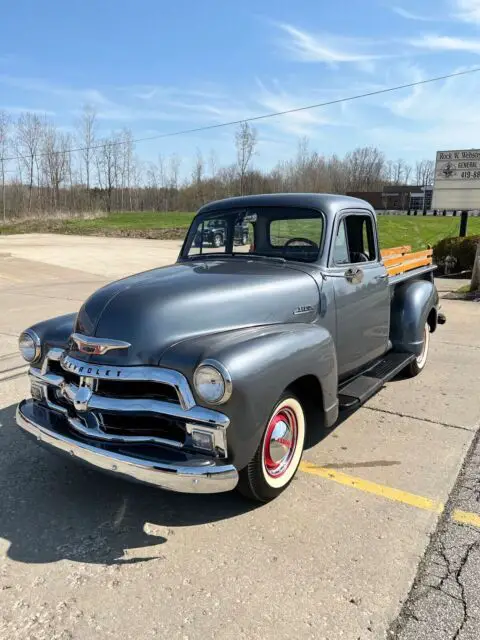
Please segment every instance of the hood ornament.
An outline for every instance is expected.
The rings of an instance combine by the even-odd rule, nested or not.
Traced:
[[[122,349],[127,349],[132,345],[129,343],[124,341],[118,340],[98,338],[86,336],[77,333],[75,333],[70,336],[80,352],[89,355],[103,355],[111,350]]]

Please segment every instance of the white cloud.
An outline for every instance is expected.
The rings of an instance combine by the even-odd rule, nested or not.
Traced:
[[[338,111],[328,107],[319,108],[296,111],[270,119],[260,120],[258,125],[271,127],[289,135],[300,136],[324,137],[327,127],[342,125],[348,126],[346,121],[339,122]],[[255,93],[254,101],[260,105],[259,113],[283,112],[310,104],[320,103],[332,99],[331,94],[327,97],[321,95],[287,91],[277,82],[273,82],[271,87],[267,87],[261,80],[257,79],[257,85],[260,91]]]
[[[421,37],[411,39],[407,42],[412,46],[432,51],[468,52],[469,53],[480,54],[480,39],[473,39],[447,36],[443,36],[432,34],[426,34]]]
[[[321,62],[332,65],[344,63],[353,63],[362,64],[388,57],[368,50],[374,43],[361,39],[340,37],[329,34],[321,34],[315,35],[286,23],[281,23],[276,25],[288,37],[282,41],[282,45],[290,54],[296,60],[304,62]]]
[[[478,129],[480,118],[477,103],[480,92],[480,75],[473,74],[468,76],[456,77],[431,85],[423,85],[410,90],[407,96],[386,98],[383,105],[387,110],[386,117],[382,118],[383,124],[372,126],[369,130],[373,143],[383,148],[397,149],[399,154],[411,153],[417,156],[432,157],[435,151],[442,148],[468,148],[472,146],[472,133]],[[418,67],[412,67],[409,73],[415,78],[422,79],[426,73]]]
[[[466,22],[472,22],[480,24],[480,0],[453,0],[453,4],[456,17]]]
[[[63,97],[78,102],[91,104],[93,106],[105,106],[111,104],[110,100],[97,89],[89,88],[78,88],[60,87],[42,79],[25,77],[15,77],[4,74],[0,74],[0,83],[18,89],[29,92],[46,94],[55,97]]]
[[[438,21],[438,18],[431,16],[420,15],[409,11],[403,8],[398,6],[392,7],[392,11],[404,18],[409,20],[416,21],[425,22]]]

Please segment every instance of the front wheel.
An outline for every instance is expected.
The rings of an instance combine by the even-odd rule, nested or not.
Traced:
[[[422,351],[419,356],[408,365],[405,370],[407,377],[414,377],[418,375],[422,372],[425,367],[427,361],[430,341],[430,329],[428,323],[425,323],[423,340],[423,344]]]
[[[305,441],[305,418],[303,409],[298,399],[292,393],[284,393],[275,407],[268,422],[261,442],[252,460],[240,473],[238,489],[244,496],[259,502],[267,502],[278,496],[291,483],[300,463]]]
[[[221,234],[215,234],[213,240],[213,246],[216,248],[220,248],[223,244],[223,238]]]

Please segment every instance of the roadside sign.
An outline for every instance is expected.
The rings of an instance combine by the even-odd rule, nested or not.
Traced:
[[[470,149],[467,150],[438,151],[436,156],[435,177],[432,204],[432,209],[463,210],[480,209],[480,149]]]

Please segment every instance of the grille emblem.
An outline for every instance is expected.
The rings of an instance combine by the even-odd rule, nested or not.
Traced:
[[[77,346],[78,350],[82,353],[90,355],[102,355],[111,350],[120,349],[127,349],[131,346],[130,343],[124,341],[99,338],[95,338],[75,333],[70,337]]]
[[[77,411],[88,411],[88,404],[93,394],[93,379],[89,378],[81,378],[81,386],[79,386],[74,398],[73,402],[74,406]]]

